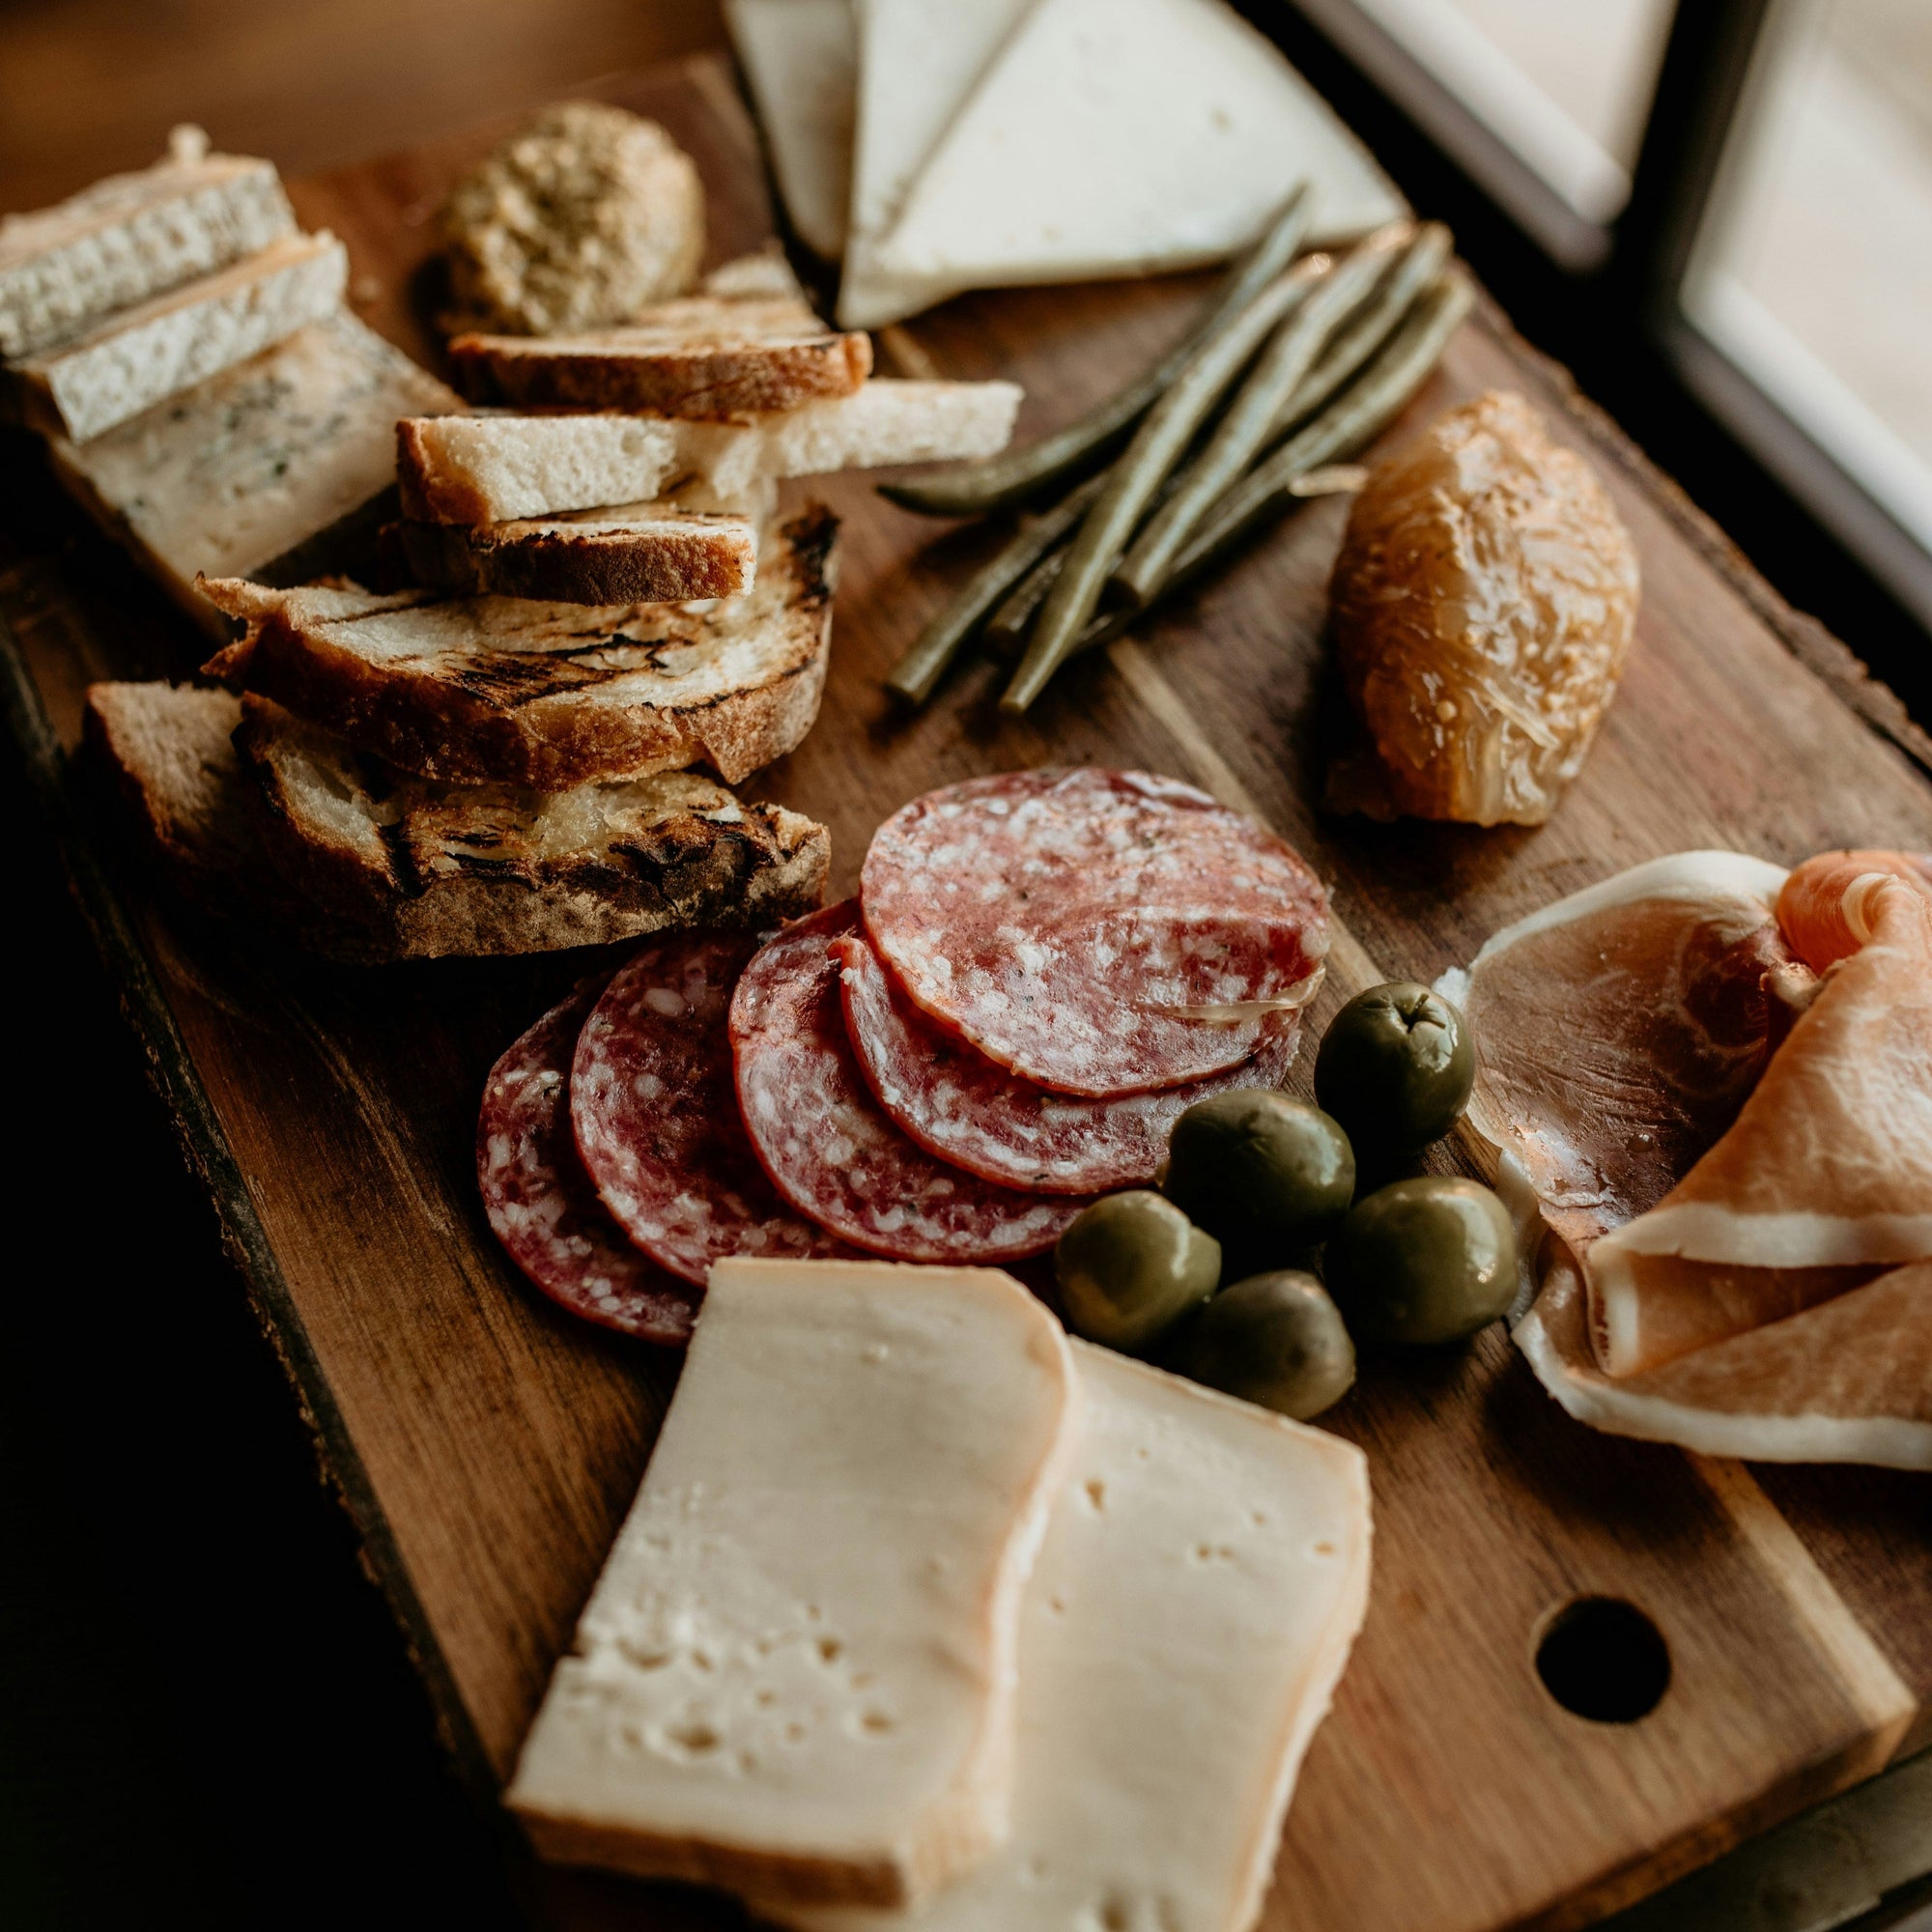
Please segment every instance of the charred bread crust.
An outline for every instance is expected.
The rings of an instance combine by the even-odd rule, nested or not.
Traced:
[[[408,521],[390,526],[383,533],[408,569],[407,581],[463,595],[490,594],[544,601],[611,605],[720,598],[741,594],[752,586],[756,555],[753,531],[745,519],[691,514],[677,519],[679,526],[637,531],[571,529],[567,524],[506,524],[478,526]]]
[[[610,691],[615,680],[655,671],[663,655],[714,638],[718,617],[667,605],[622,614],[613,633],[587,638],[582,649],[522,652],[495,647],[378,665],[347,646],[324,625],[305,629],[249,586],[212,585],[212,595],[249,626],[245,637],[211,660],[206,673],[270,698],[402,770],[456,783],[505,782],[552,792],[705,763],[731,784],[797,746],[817,717],[828,665],[838,519],[822,505],[811,505],[783,527],[760,570],[758,589],[780,600],[768,623],[759,623],[756,670],[739,687],[664,703]],[[404,611],[423,600],[406,595],[382,601],[384,613]]]
[[[729,420],[745,414],[790,411],[811,401],[855,393],[872,370],[872,343],[865,333],[827,331],[784,340],[657,345],[622,350],[587,345],[574,349],[567,338],[539,339],[466,334],[453,340],[448,351],[457,386],[474,401],[541,407],[644,412],[706,420]]]

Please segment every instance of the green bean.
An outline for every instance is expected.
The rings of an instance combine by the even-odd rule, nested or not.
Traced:
[[[1415,300],[1398,331],[1352,389],[1220,497],[1149,600],[1148,609],[1167,599],[1217,562],[1271,512],[1295,502],[1293,485],[1308,474],[1373,442],[1412,399],[1436,365],[1448,341],[1473,305],[1473,290],[1460,274],[1450,273]],[[1122,609],[1096,618],[1084,629],[1072,654],[1081,654],[1113,640],[1145,611]]]
[[[1078,486],[1059,503],[1028,519],[922,631],[887,679],[887,688],[912,707],[925,703],[958,651],[996,604],[1072,530],[1102,489],[1104,477],[1094,477]]]
[[[1068,551],[1065,544],[1045,554],[1008,595],[984,626],[984,641],[999,654],[1012,656],[1031,625],[1036,614],[1065,566]]]
[[[1111,581],[1136,605],[1143,604],[1209,505],[1247,469],[1267,440],[1275,420],[1335,332],[1362,303],[1415,233],[1411,223],[1396,222],[1382,228],[1336,265],[1297,311],[1278,327],[1204,449],[1178,477],[1172,497],[1146,523]]]
[[[1183,370],[1143,418],[1128,448],[1107,474],[1105,487],[1081,525],[1066,562],[1039,611],[1024,658],[1000,701],[1004,711],[1023,712],[1043,688],[1093,617],[1104,582],[1138,522],[1207,416],[1275,326],[1305,299],[1329,268],[1326,259],[1311,256],[1273,282],[1254,301],[1201,343]]]
[[[880,486],[881,494],[906,509],[938,516],[964,517],[989,513],[1037,496],[1051,484],[1099,461],[1126,440],[1137,421],[1168,387],[1201,344],[1245,308],[1292,263],[1307,231],[1311,213],[1309,189],[1304,183],[1294,188],[1259,241],[1235,267],[1183,339],[1144,375],[1070,425],[1022,449],[952,466],[913,479]]]

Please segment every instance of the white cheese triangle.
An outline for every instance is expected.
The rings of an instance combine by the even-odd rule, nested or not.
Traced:
[[[1130,1932],[1245,1932],[1260,1911],[1299,1763],[1329,1703],[1367,1605],[1371,1531],[1368,1474],[1361,1451],[1337,1438],[1077,1341],[1071,1345],[1083,1386],[1082,1433],[1025,1600],[1020,1631],[1020,1712],[1013,1836],[985,1862],[923,1908],[905,1914],[823,1909],[776,1915],[810,1932],[1053,1932],[1117,1926]]]
[[[804,1900],[914,1901],[985,1856],[1009,1831],[1019,1601],[1076,1428],[1078,1385],[1060,1325],[1023,1287],[997,1270],[730,1260],[715,1266],[696,1334],[640,1491],[528,1737],[509,1796],[542,1856]]]
[[[874,257],[878,242],[894,224],[915,179],[980,78],[1033,0],[951,0],[937,9],[928,0],[856,0],[858,30],[858,101],[848,240],[838,314],[845,327],[868,327],[925,305],[923,288],[882,272]]]
[[[724,0],[726,23],[764,130],[779,188],[798,237],[821,258],[837,259],[844,247],[852,164],[857,53],[851,0]]]
[[[898,221],[876,248],[876,272],[931,291],[1116,276],[1199,265],[1228,256],[1251,240],[1298,180],[1313,184],[1315,241],[1348,239],[1402,213],[1402,200],[1363,148],[1268,42],[1218,0],[1037,0],[956,117],[910,192]]]

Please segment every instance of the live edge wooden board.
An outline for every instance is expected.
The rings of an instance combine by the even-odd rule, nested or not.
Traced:
[[[1932,1738],[1932,1479],[1865,1470],[1747,1468],[1592,1434],[1560,1413],[1495,1328],[1465,1355],[1367,1363],[1358,1390],[1324,1421],[1369,1452],[1378,1533],[1369,1621],[1296,1793],[1264,1921],[1270,1932],[1472,1932],[1587,1923]],[[286,955],[156,901],[62,766],[90,679],[188,673],[202,641],[60,504],[22,450],[8,450],[30,536],[0,539],[0,617],[12,635],[12,721],[60,826],[71,870],[320,1440],[426,1678],[461,1770],[486,1801],[500,1785],[644,1464],[678,1362],[565,1318],[529,1292],[492,1242],[475,1195],[471,1135],[484,1071],[497,1051],[590,962],[581,955],[351,972]],[[873,826],[912,795],[973,774],[1067,761],[1141,766],[1187,778],[1278,828],[1332,881],[1342,938],[1317,1027],[1348,993],[1380,977],[1435,978],[1504,922],[1644,858],[1688,846],[1729,846],[1788,863],[1837,843],[1932,847],[1932,746],[1833,639],[1783,608],[1711,527],[1487,307],[1392,440],[1488,385],[1521,388],[1605,476],[1641,552],[1645,597],[1632,667],[1592,757],[1550,825],[1534,831],[1369,825],[1319,815],[1325,580],[1345,507],[1311,503],[1198,596],[1062,677],[1025,722],[999,719],[984,668],[966,670],[916,720],[892,710],[880,677],[988,539],[895,511],[855,476],[821,489],[845,520],[830,690],[811,737],[751,787],[830,822],[835,893],[849,893]],[[1178,332],[1201,284],[1178,280],[971,297],[879,341],[888,370],[1022,381],[1029,436],[1112,388]],[[431,214],[449,178],[501,128],[296,184],[299,214],[346,239],[363,314],[425,361]],[[758,243],[772,229],[756,141],[724,64],[709,57],[594,89],[663,121],[697,158],[709,190],[714,261]],[[1539,1634],[1564,1605],[1596,1594],[1636,1604],[1667,1640],[1672,1681],[1654,1713],[1632,1724],[1591,1723],[1553,1702],[1532,1666]],[[702,1894],[525,1871],[533,1914],[551,1924],[722,1925],[738,1915]]]

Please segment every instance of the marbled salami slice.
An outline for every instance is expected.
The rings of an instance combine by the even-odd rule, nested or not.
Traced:
[[[1053,1092],[1010,1073],[919,1009],[893,980],[862,930],[833,941],[847,1033],[867,1085],[892,1122],[929,1153],[989,1180],[1038,1192],[1087,1194],[1151,1184],[1163,1161],[1173,1122],[1193,1102],[1224,1090],[1282,1087],[1299,1045],[1300,1014],[1292,1010],[1265,1015],[1254,1056],[1226,1072],[1184,1086],[1101,1100]]]
[[[1237,1008],[1293,995],[1321,966],[1328,945],[1326,893],[1305,863],[1277,836],[1189,786],[1143,773],[1078,768],[1000,775],[941,789],[911,803],[878,829],[862,868],[862,900],[867,935],[916,1005],[1014,1073],[1054,1090],[1101,1098],[1182,1085],[1236,1067],[1257,1049],[1263,1014],[1203,1016],[1189,1009]]]
[[[698,931],[649,944],[621,968],[585,1020],[578,1039],[571,1076],[571,1112],[577,1148],[605,1206],[633,1242],[672,1273],[701,1286],[712,1262],[729,1255],[827,1258],[849,1256],[851,1250],[791,1212],[771,1186],[743,1128],[733,1087],[727,1016],[738,975],[757,945],[754,935]]]
[[[857,927],[857,906],[847,901],[791,926],[749,962],[732,1002],[730,1027],[739,1103],[753,1145],[780,1192],[804,1213],[862,1247],[903,1261],[974,1264],[1012,1261],[1049,1248],[1086,1202],[1037,1196],[1000,1187],[933,1158],[892,1125],[866,1086],[845,1033],[832,941]]]
[[[605,987],[600,979],[588,982],[536,1022],[496,1062],[486,1081],[476,1139],[479,1186],[491,1227],[514,1263],[543,1293],[577,1316],[647,1341],[680,1347],[689,1339],[700,1296],[689,1284],[666,1274],[631,1244],[600,1200],[577,1152],[570,1122],[569,1074],[580,1028]]]

